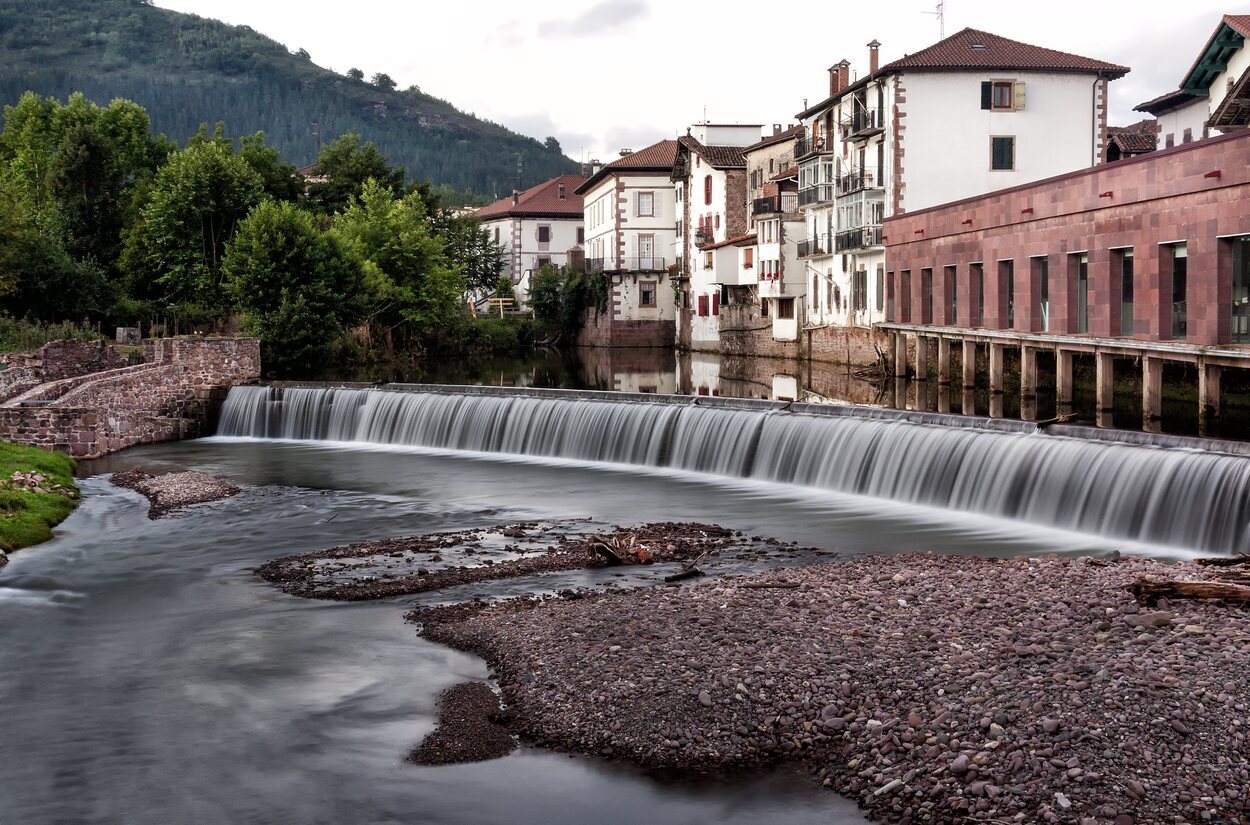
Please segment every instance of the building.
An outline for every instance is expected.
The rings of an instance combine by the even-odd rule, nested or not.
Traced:
[[[807,229],[798,253],[810,273],[806,324],[866,328],[886,318],[884,222],[888,217],[1098,164],[1104,158],[1107,128],[1107,86],[1129,71],[1126,67],[1011,40],[987,32],[965,29],[927,48],[880,67],[878,41],[869,42],[868,71],[856,81],[846,59],[829,69],[829,97],[798,114],[805,133],[794,148],[799,168],[799,201]]]
[[[897,373],[907,371],[907,351],[917,352],[914,373],[928,378],[928,342],[937,341],[937,381],[950,383],[952,346],[962,346],[964,391],[972,391],[977,346],[989,348],[990,389],[1001,401],[1004,350],[1020,349],[1022,406],[1026,417],[1037,386],[1038,353],[1054,353],[1060,411],[1072,405],[1072,358],[1085,356],[1096,360],[1098,423],[1109,423],[1114,389],[1112,360],[1133,358],[1143,371],[1145,425],[1153,430],[1160,422],[1163,363],[1187,363],[1197,367],[1203,415],[1218,411],[1221,369],[1250,367],[1250,188],[1250,131],[1244,130],[886,219],[888,320],[879,327],[894,337]]]
[[[1204,138],[1212,134],[1229,131],[1250,126],[1250,62],[1250,49],[1245,48],[1245,39],[1250,36],[1250,15],[1224,15],[1177,89],[1137,106],[1135,110],[1152,114],[1158,121],[1159,147],[1166,148]]]
[[[761,125],[723,125],[703,123],[688,128],[688,134],[678,139],[676,156],[670,174],[676,190],[678,265],[682,288],[677,344],[684,349],[716,351],[719,347],[720,307],[730,298],[730,288],[755,285],[755,271],[746,249],[755,246],[748,232],[746,161],[742,149],[760,141]]]
[[[475,214],[491,239],[503,248],[508,274],[523,294],[528,288],[528,274],[546,265],[563,266],[568,263],[568,251],[584,244],[583,201],[577,190],[586,180],[579,175],[563,175],[521,192],[514,192],[509,196],[478,210]]]
[[[594,170],[575,192],[582,200],[585,229],[586,270],[606,276],[610,283],[608,307],[604,312],[591,311],[579,343],[601,346],[672,346],[676,334],[676,300],[669,267],[675,265],[676,231],[677,222],[674,184],[670,178],[678,147],[677,140],[664,140],[635,152],[623,151],[618,159]]]
[[[1158,122],[1149,118],[1124,127],[1109,126],[1105,161],[1111,162],[1155,151],[1157,147]]]

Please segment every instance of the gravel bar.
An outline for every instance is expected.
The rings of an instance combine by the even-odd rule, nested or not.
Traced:
[[[510,754],[516,747],[516,743],[508,728],[501,724],[502,713],[499,698],[488,685],[480,682],[471,682],[454,685],[440,696],[438,726],[409,754],[408,761],[425,766],[456,764],[490,760]]]
[[[155,475],[150,474],[140,469],[133,469],[112,474],[110,481],[115,485],[136,491],[150,500],[149,519],[156,519],[187,506],[227,499],[240,492],[240,488],[223,480],[207,474],[193,471]]]
[[[858,802],[879,822],[1111,823],[1250,822],[1250,622],[1250,611],[1216,602],[1177,601],[1141,607],[1126,590],[1140,574],[1206,580],[1209,569],[1127,558],[1114,562],[1052,557],[1004,560],[926,555],[866,558],[747,577],[710,579],[693,585],[550,599],[428,608],[409,614],[427,637],[482,656],[494,667],[516,731],[540,745],[634,763],[653,770],[717,774],[789,763]]]

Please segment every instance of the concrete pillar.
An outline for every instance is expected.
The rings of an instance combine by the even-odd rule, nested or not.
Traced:
[[[1004,386],[1004,361],[1005,345],[992,342],[989,346],[989,382],[991,395],[1002,395]]]
[[[1221,409],[1221,389],[1222,367],[1207,365],[1200,362],[1198,366],[1199,382],[1199,426],[1200,434],[1205,435],[1208,427],[1214,419],[1219,417]]]
[[[907,393],[908,383],[904,375],[896,374],[893,383],[893,402],[892,406],[894,409],[903,410],[907,409]],[[901,339],[899,343],[903,343],[905,339]]]
[[[1074,354],[1071,350],[1058,349],[1056,353],[1056,387],[1058,414],[1062,415],[1072,413],[1073,403],[1073,364]]]
[[[944,384],[938,386],[937,412],[948,414],[951,412],[951,389],[949,385]]]
[[[1023,345],[1021,349],[1021,393],[1022,399],[1035,399],[1037,387],[1037,349]]]
[[[975,393],[973,389],[965,388],[962,393],[961,402],[961,413],[964,415],[976,415],[975,397]]]
[[[918,381],[927,381],[929,377],[928,372],[928,352],[927,339],[923,336],[918,335],[914,337],[916,341],[915,348],[915,379]]]
[[[1143,395],[1142,399],[1143,421],[1143,429],[1148,432],[1160,432],[1162,415],[1162,371],[1163,363],[1162,359],[1147,356],[1143,358]]]
[[[969,392],[975,389],[976,366],[976,343],[967,339],[962,342],[962,385],[965,392]]]
[[[1114,402],[1114,381],[1113,356],[1107,353],[1097,352],[1095,356],[1096,360],[1096,424],[1100,427],[1111,427]]]
[[[893,333],[891,338],[895,341],[894,348],[894,374],[896,378],[906,378],[908,371],[907,347],[908,341],[908,337],[901,333]]]
[[[938,360],[938,382],[940,386],[949,386],[951,382],[950,370],[951,364],[951,353],[950,340],[944,336],[938,338],[937,354]]]

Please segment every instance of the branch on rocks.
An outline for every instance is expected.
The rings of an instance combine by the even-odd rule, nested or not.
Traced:
[[[1194,599],[1198,600],[1221,599],[1230,603],[1250,604],[1250,586],[1223,582],[1201,581],[1162,581],[1142,576],[1128,588],[1140,603],[1152,605],[1162,598],[1172,599]]]
[[[602,535],[596,534],[590,538],[587,547],[609,566],[649,564],[653,561],[651,552],[645,546],[637,544],[637,535],[606,537]]]
[[[1250,565],[1250,554],[1241,553],[1234,557],[1201,558],[1196,561],[1199,566],[1221,567],[1231,567],[1243,565]]]
[[[797,582],[747,582],[738,586],[749,589],[797,589],[801,587],[801,584]]]

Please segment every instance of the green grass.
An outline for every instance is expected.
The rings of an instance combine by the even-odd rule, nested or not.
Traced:
[[[98,339],[102,337],[95,329],[70,322],[52,323],[37,323],[0,314],[0,352],[30,352],[38,349],[45,344],[55,340],[72,339]]]
[[[0,549],[11,551],[52,539],[52,528],[66,518],[78,504],[78,492],[73,480],[74,461],[65,455],[40,449],[0,442]],[[59,484],[72,494],[42,493],[18,488],[11,483],[10,478],[15,471],[26,472],[35,471],[45,476],[48,484]]]

